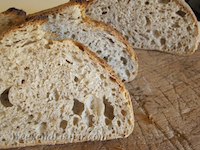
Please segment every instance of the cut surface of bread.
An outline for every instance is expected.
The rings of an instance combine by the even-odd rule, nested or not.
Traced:
[[[49,38],[59,40],[68,39],[72,39],[81,43],[85,45],[95,52],[98,56],[107,61],[108,64],[110,65],[123,81],[130,81],[134,79],[137,73],[138,67],[137,59],[133,49],[132,49],[130,44],[125,40],[124,40],[123,36],[112,28],[102,23],[94,21],[88,18],[84,15],[85,10],[83,5],[81,5],[72,2],[59,6],[58,7],[41,12],[31,15],[29,15],[28,20],[33,20],[39,18],[46,18],[47,20],[45,24],[42,28],[45,32],[52,34]]]
[[[24,22],[26,18],[26,12],[25,12],[22,10],[20,10],[15,8],[11,8],[6,11],[1,13],[0,14],[0,36],[5,32],[11,28],[12,27],[16,25],[18,25]]]
[[[4,39],[0,47],[0,70],[1,68],[0,77],[0,148],[5,148],[29,146],[48,144],[60,144],[77,142],[112,139],[126,137],[132,133],[134,124],[132,105],[130,97],[124,85],[118,77],[114,74],[109,66],[101,60],[92,52],[82,45],[72,41],[50,41],[38,36],[43,35],[43,31],[39,29],[34,25],[25,30],[16,31],[12,33],[14,39]],[[30,42],[28,44],[25,38],[29,38]]]
[[[111,25],[122,33],[132,44],[134,48],[140,49],[153,50],[157,50],[175,54],[180,54],[184,55],[193,53],[197,48],[199,40],[199,34],[198,23],[196,18],[189,6],[186,4],[184,0],[119,0],[91,0],[87,6],[87,15],[93,19],[107,23]]]

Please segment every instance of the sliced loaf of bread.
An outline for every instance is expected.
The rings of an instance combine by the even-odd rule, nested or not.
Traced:
[[[0,46],[0,124],[0,148],[21,147],[48,144],[60,144],[76,142],[113,139],[125,137],[132,133],[134,125],[133,111],[130,96],[121,80],[114,74],[112,70],[103,60],[99,59],[96,55],[81,44],[71,41],[51,41],[43,38],[43,35],[46,34],[41,26],[42,22],[37,22],[25,28],[16,29],[9,33],[12,38],[2,38]]]
[[[107,61],[107,62],[114,70],[119,76],[122,80],[127,82],[133,80],[137,74],[138,66],[137,59],[134,51],[131,46],[123,37],[123,36],[112,28],[102,23],[94,21],[85,16],[85,7],[79,4],[71,2],[57,7],[55,8],[44,11],[34,14],[28,16],[27,20],[34,20],[40,18],[46,19],[46,23],[42,25],[42,30],[47,33],[52,34],[47,38],[52,39],[60,40],[67,39],[72,39],[79,42],[84,44],[95,52],[98,56]]]
[[[90,1],[87,6],[87,15],[93,19],[107,23],[111,25],[116,29],[120,31],[132,44],[134,48],[140,49],[153,50],[157,50],[175,54],[187,55],[193,53],[197,48],[199,41],[199,34],[198,23],[196,18],[194,14],[190,8],[184,0],[119,0],[88,0]]]
[[[11,28],[12,27],[16,25],[18,25],[24,22],[26,18],[26,12],[25,12],[22,10],[20,10],[15,8],[11,8],[6,11],[1,13],[0,14],[0,36],[5,32]]]

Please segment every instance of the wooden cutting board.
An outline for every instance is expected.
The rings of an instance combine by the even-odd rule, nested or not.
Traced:
[[[121,139],[103,142],[89,142],[74,144],[70,144],[54,146],[41,146],[17,149],[20,150],[200,150],[200,50],[191,56],[187,57],[183,57],[152,51],[137,51],[140,66],[138,75],[135,81],[134,81],[126,85],[131,94],[135,115],[135,129],[131,136],[126,139]]]

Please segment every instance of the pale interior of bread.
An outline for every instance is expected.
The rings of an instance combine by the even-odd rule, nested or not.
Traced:
[[[119,76],[123,81],[129,81],[133,80],[136,76],[138,68],[137,62],[135,56],[131,56],[127,49],[128,49],[127,45],[120,40],[117,36],[113,35],[105,30],[106,27],[98,26],[88,21],[84,20],[82,14],[82,10],[79,5],[73,5],[58,11],[60,13],[49,13],[48,18],[48,22],[43,29],[47,32],[53,34],[50,38],[58,40],[67,39],[72,39],[82,43],[88,47],[100,57],[107,61],[107,62]],[[56,34],[58,36],[52,36]]]
[[[197,48],[197,44],[199,40],[199,34],[197,22],[195,22],[194,16],[191,9],[185,7],[186,5],[184,1],[170,0],[111,0],[94,0],[91,6],[88,7],[87,11],[87,15],[97,20],[105,22],[110,24],[118,30],[132,43],[133,47],[139,49],[156,50],[163,51],[176,54],[189,54],[194,52]]]
[[[133,116],[132,107],[129,95],[125,89],[115,79],[107,69],[103,66],[93,57],[87,53],[88,50],[81,48],[71,41],[61,41],[63,42],[50,41],[43,38],[44,33],[39,25],[30,25],[29,27],[20,29],[10,33],[11,38],[4,38],[0,46],[1,51],[0,56],[0,91],[0,148],[16,147],[45,144],[52,144],[112,139],[123,137],[127,137],[133,130]]]

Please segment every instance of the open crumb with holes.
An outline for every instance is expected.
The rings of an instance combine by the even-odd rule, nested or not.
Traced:
[[[81,43],[82,43],[88,47],[94,52],[101,58],[105,60],[113,69],[119,76],[122,80],[127,82],[132,80],[136,77],[138,68],[137,59],[133,49],[129,43],[125,40],[121,34],[116,31],[111,27],[110,27],[105,24],[92,20],[84,16],[85,9],[84,6],[80,5],[76,3],[68,3],[49,10],[30,15],[27,18],[27,20],[32,20],[39,18],[47,18],[48,22],[47,20],[44,27],[43,25],[43,30],[47,33],[51,33],[51,39],[61,40],[64,39],[72,39]]]
[[[29,31],[34,30],[36,34],[28,39],[35,41],[23,46],[25,41],[22,37],[26,37],[27,30],[20,31],[21,38],[12,45],[11,41],[3,42],[0,46],[1,51],[0,56],[0,71],[0,148],[20,147],[33,145],[66,143],[99,140],[105,140],[126,137],[132,133],[134,122],[131,100],[129,95],[120,79],[112,72],[111,68],[90,51],[80,44],[70,41],[51,41],[44,39],[36,39],[37,35],[41,35],[42,31],[36,30],[34,26],[30,26]],[[14,48],[7,46],[9,42]]]
[[[157,50],[175,54],[179,54],[184,55],[193,53],[197,48],[199,40],[199,34],[198,23],[196,18],[189,6],[182,0],[122,0],[118,1],[112,0],[88,0],[92,2],[90,2],[87,8],[87,12],[86,14],[96,20],[105,22],[110,24],[122,33],[136,49]]]

